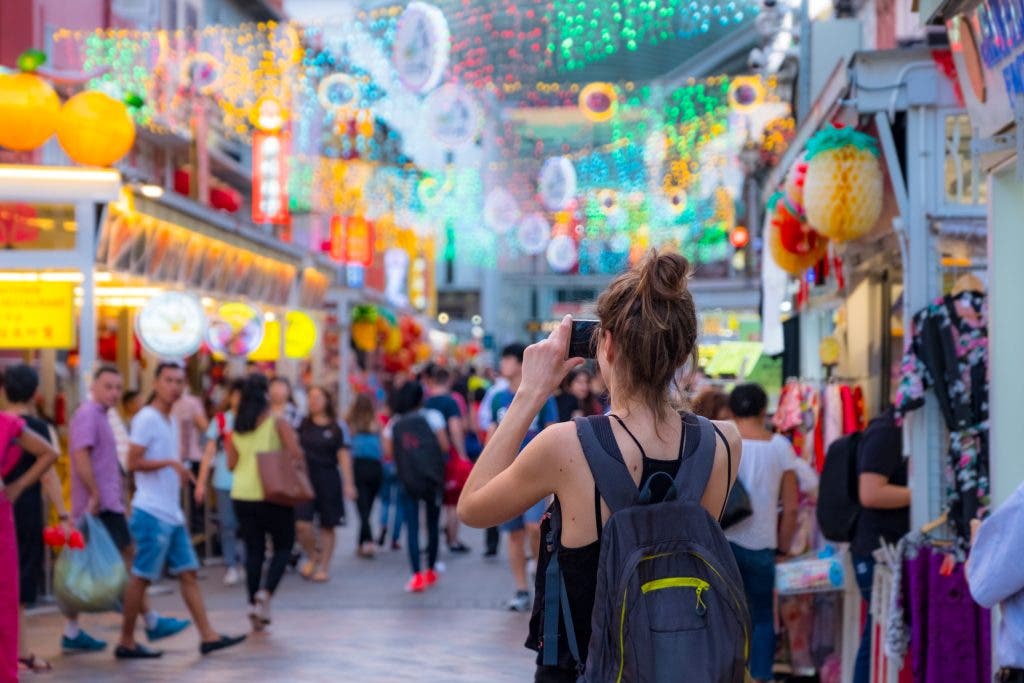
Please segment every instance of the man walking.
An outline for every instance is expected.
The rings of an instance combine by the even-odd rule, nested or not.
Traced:
[[[469,552],[469,548],[460,540],[460,524],[456,511],[456,507],[461,490],[458,481],[448,481],[450,475],[459,471],[459,461],[465,461],[467,468],[469,461],[466,453],[465,428],[465,416],[452,394],[452,378],[449,369],[432,363],[424,374],[424,389],[427,397],[424,403],[425,408],[438,411],[445,419],[446,429],[451,447],[448,456],[449,460],[446,475],[446,487],[443,499],[446,541],[450,552],[457,554]]]
[[[136,484],[130,527],[136,542],[137,549],[124,599],[124,614],[121,637],[115,654],[118,659],[144,659],[160,657],[162,652],[137,643],[134,636],[136,621],[142,609],[143,599],[150,584],[161,577],[165,567],[180,580],[181,593],[200,634],[200,651],[203,655],[241,643],[246,636],[230,637],[217,634],[209,622],[197,579],[198,561],[194,552],[181,507],[181,486],[191,480],[192,475],[179,458],[180,431],[171,411],[185,388],[185,372],[179,364],[161,362],[156,369],[153,401],[132,419],[128,465]]]
[[[528,581],[528,567],[527,542],[534,564],[539,555],[540,541],[540,524],[549,502],[543,499],[520,516],[504,524],[501,529],[509,535],[508,552],[510,565],[516,586],[516,593],[508,604],[509,610],[523,612],[531,608],[531,596]],[[502,351],[500,362],[501,375],[508,380],[508,388],[495,393],[491,402],[492,424],[487,437],[491,437],[507,412],[522,382],[522,365],[526,347],[522,344],[511,344]],[[557,407],[553,397],[548,397],[547,402],[533,421],[520,447],[520,451],[547,426],[558,421]]]
[[[123,384],[120,373],[113,366],[102,365],[95,372],[90,388],[91,399],[83,403],[74,414],[70,423],[69,446],[71,461],[71,482],[72,516],[76,524],[84,514],[94,515],[105,527],[130,568],[133,557],[133,546],[126,519],[122,473],[118,457],[117,442],[107,413],[117,406],[121,399]],[[92,637],[78,626],[78,614],[68,614],[61,647],[66,653],[103,651],[108,643]],[[188,621],[162,617],[143,602],[148,640],[154,641],[174,635],[187,627]]]

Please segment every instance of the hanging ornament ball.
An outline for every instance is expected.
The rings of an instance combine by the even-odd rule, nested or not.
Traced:
[[[520,220],[521,214],[516,200],[508,191],[501,187],[496,187],[490,191],[485,199],[483,215],[486,226],[498,234],[504,234],[511,230]]]
[[[783,232],[804,230],[801,221],[787,210],[782,202],[778,202],[775,206],[767,228],[768,249],[773,259],[783,270],[792,275],[799,275],[822,259],[827,253],[828,241],[813,231],[808,231],[807,238],[800,251],[791,251],[784,246],[781,236]]]
[[[581,89],[578,100],[579,109],[587,119],[593,122],[604,122],[610,120],[616,113],[618,102],[617,94],[614,88],[610,83],[600,82],[593,82]]]
[[[50,84],[33,73],[19,73],[15,74],[0,74],[0,146],[17,151],[28,151],[39,147],[53,134],[57,126],[60,113],[60,100]]]
[[[808,221],[818,232],[838,242],[844,242],[862,237],[873,229],[881,216],[884,188],[884,181],[877,144],[873,137],[855,130],[832,127],[815,135],[807,144],[807,167],[803,202]]]
[[[135,139],[135,124],[125,104],[97,91],[84,91],[66,101],[61,109],[57,129],[57,135],[61,146],[71,159],[83,165],[98,166],[109,166],[121,159],[131,148]]]
[[[435,139],[448,149],[454,149],[473,141],[480,132],[483,121],[483,112],[478,102],[468,90],[458,85],[449,83],[431,93],[424,101],[423,107],[428,129]]]
[[[547,262],[554,271],[562,273],[570,271],[576,264],[578,260],[578,250],[575,241],[570,237],[566,235],[560,235],[553,238],[547,246],[546,253]]]
[[[522,248],[527,254],[536,255],[544,252],[548,245],[550,239],[551,229],[550,225],[543,215],[535,212],[524,217],[517,230],[517,238]]]
[[[730,242],[735,249],[742,249],[749,244],[749,232],[747,228],[743,226],[737,226],[730,232]]]
[[[565,209],[575,196],[577,189],[577,173],[571,160],[564,156],[549,157],[543,165],[538,178],[538,193],[545,207],[552,211],[559,211]]]

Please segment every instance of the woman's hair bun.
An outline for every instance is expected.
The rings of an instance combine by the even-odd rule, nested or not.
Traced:
[[[651,301],[677,300],[685,295],[688,290],[688,282],[692,272],[689,261],[682,254],[665,250],[657,253],[653,248],[639,265],[638,288],[638,294]]]

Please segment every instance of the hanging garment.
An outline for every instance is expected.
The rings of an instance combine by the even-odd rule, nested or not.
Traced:
[[[947,556],[929,547],[922,547],[916,556],[906,561],[905,572],[906,577],[905,592],[907,596],[911,628],[910,647],[915,681],[921,683],[987,683],[992,680],[991,669],[991,613],[977,605],[971,597],[966,581],[963,563],[956,563],[950,575],[944,575],[942,568]]]
[[[947,498],[950,516],[962,542],[969,537],[969,521],[985,514],[989,504],[988,387],[988,349],[986,296],[977,292],[967,292],[956,297],[946,296],[915,315],[910,339],[902,363],[902,375],[895,402],[897,420],[902,421],[906,414],[924,405],[926,390],[933,389],[950,436],[946,474]]]
[[[865,408],[863,392],[860,386],[842,386],[840,390],[842,405],[842,424],[843,434],[846,435],[863,430],[866,426],[865,419]]]
[[[825,388],[823,395],[822,419],[823,429],[823,439],[824,453],[837,440],[843,436],[843,416],[840,384],[828,383]]]

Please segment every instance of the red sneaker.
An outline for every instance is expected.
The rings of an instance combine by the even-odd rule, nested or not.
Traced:
[[[431,587],[435,585],[438,580],[438,576],[437,572],[433,569],[429,569],[423,573],[425,581],[426,587]]]
[[[425,572],[421,572],[413,575],[406,586],[406,592],[418,593],[424,591],[428,586]]]

